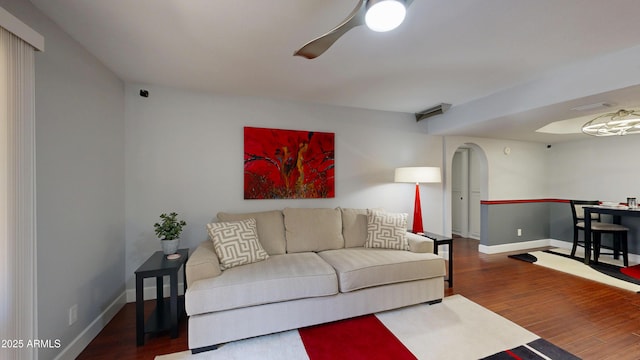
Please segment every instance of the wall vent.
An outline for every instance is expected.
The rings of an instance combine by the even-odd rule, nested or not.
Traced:
[[[438,105],[416,113],[415,112],[416,121],[418,122],[427,118],[438,115],[442,114],[448,110],[451,106],[451,104],[443,103],[442,103]]]

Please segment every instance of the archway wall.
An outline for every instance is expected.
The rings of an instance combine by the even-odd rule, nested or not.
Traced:
[[[452,183],[452,163],[456,150],[461,147],[472,147],[479,156],[480,171],[481,211],[481,245],[492,246],[549,238],[549,226],[547,221],[539,221],[540,217],[547,218],[549,204],[545,202],[517,202],[517,200],[542,199],[548,197],[547,165],[547,148],[545,144],[527,142],[469,137],[450,136],[444,138],[443,145],[444,221],[445,233],[450,234],[452,227],[452,199],[451,195]],[[517,236],[517,229],[521,229],[521,235]],[[494,205],[484,205],[488,203],[494,203]]]

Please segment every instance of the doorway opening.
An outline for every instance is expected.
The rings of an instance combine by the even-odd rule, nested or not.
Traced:
[[[481,200],[487,198],[487,160],[484,152],[477,144],[464,144],[456,149],[451,162],[451,226],[452,234],[467,238],[481,239]]]

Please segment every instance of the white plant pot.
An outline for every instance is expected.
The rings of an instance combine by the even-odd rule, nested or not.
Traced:
[[[163,251],[165,255],[169,255],[174,254],[177,252],[179,246],[180,240],[181,239],[174,239],[172,240],[161,240],[162,246]]]

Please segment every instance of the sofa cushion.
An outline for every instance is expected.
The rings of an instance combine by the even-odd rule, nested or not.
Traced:
[[[370,212],[367,217],[367,239],[365,243],[365,247],[374,248],[380,248],[404,250],[408,250],[408,245],[406,237],[407,227],[407,213],[396,213]]]
[[[337,294],[338,290],[335,270],[315,253],[300,253],[296,254],[274,255],[263,261],[226,270],[219,276],[194,282],[186,291],[190,294],[186,298],[187,311],[189,315],[204,313],[304,298],[333,295]]]
[[[357,247],[363,247],[367,239],[367,215],[373,211],[383,211],[383,209],[366,209],[344,208],[339,208],[342,216],[342,231],[346,248]]]
[[[347,248],[349,249],[331,250],[321,252],[317,254],[333,267],[338,275],[340,292],[347,292],[365,288],[388,284],[445,276],[445,262],[443,258],[431,253],[415,253],[408,251],[400,250],[363,248]]]
[[[220,263],[214,248],[213,242],[210,240],[202,242],[190,255],[184,269],[187,282],[187,286],[191,286],[192,283],[198,280],[218,276],[221,272]]]
[[[285,231],[282,211],[277,210],[258,212],[246,213],[232,213],[220,212],[216,215],[219,221],[235,221],[253,218],[256,220],[258,236],[261,244],[267,253],[271,255],[282,254],[286,253]]]
[[[434,241],[426,236],[419,235],[408,231],[405,235],[407,239],[409,248],[410,251],[420,253],[434,253]]]
[[[248,264],[267,259],[269,256],[259,243],[256,227],[256,222],[254,218],[230,222],[219,222],[207,224],[207,228],[214,245],[215,251],[220,261],[221,270],[228,269],[232,267]]]
[[[287,253],[295,253],[312,251],[316,252],[326,250],[344,248],[344,239],[342,233],[342,223],[340,210],[327,208],[285,208],[283,211],[287,245]]]

